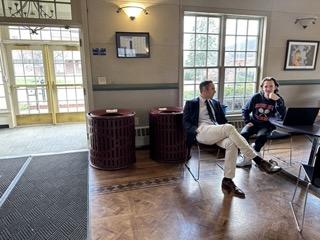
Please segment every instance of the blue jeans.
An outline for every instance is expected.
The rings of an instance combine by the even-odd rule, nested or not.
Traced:
[[[246,126],[241,130],[241,135],[248,141],[249,141],[249,137],[255,134],[256,134],[256,137],[254,149],[255,151],[260,152],[261,148],[263,147],[267,140],[267,136],[271,133],[274,128],[272,127],[268,127],[260,125],[254,125],[250,127]]]

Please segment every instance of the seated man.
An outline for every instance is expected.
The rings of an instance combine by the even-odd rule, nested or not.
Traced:
[[[255,142],[252,146],[257,153],[259,153],[261,149],[267,141],[267,136],[276,128],[269,122],[269,118],[276,116],[280,119],[283,119],[286,112],[286,109],[283,98],[279,94],[279,85],[277,81],[272,77],[265,77],[260,86],[262,90],[258,93],[254,94],[251,98],[245,105],[242,109],[242,114],[244,119],[245,125],[241,132],[241,134],[248,142],[251,135],[256,134]],[[238,158],[237,167],[242,167],[251,166],[251,160],[244,157]]]
[[[225,158],[224,175],[222,182],[222,189],[227,192],[241,198],[245,198],[245,193],[234,184],[233,179],[235,175],[236,161],[238,154],[238,148],[247,157],[254,160],[260,169],[269,173],[275,173],[281,170],[279,166],[274,166],[257,155],[247,142],[237,131],[233,125],[228,124],[223,111],[219,102],[212,99],[215,93],[215,87],[212,81],[205,81],[200,84],[200,97],[187,101],[184,109],[183,118],[184,126],[187,132],[187,143],[190,148],[195,139],[200,143],[211,145],[216,144],[226,150]]]

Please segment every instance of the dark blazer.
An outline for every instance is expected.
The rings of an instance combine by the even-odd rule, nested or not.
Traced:
[[[199,112],[199,101],[200,101],[199,97],[195,98],[196,99],[186,101],[186,102],[183,113],[183,122],[187,135],[187,146],[189,147],[194,143],[196,135],[196,129],[198,128]],[[216,120],[219,124],[223,124],[227,123],[227,120],[224,113],[220,103],[219,101],[212,99],[211,98],[211,102],[212,102]]]

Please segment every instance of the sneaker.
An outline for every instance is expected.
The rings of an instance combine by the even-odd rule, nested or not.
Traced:
[[[269,162],[271,165],[278,166],[278,162],[277,162],[274,160],[270,159]]]
[[[245,157],[244,155],[240,154],[237,159],[236,166],[241,168],[246,167],[251,167],[252,163],[252,160],[250,159]]]
[[[265,160],[260,160],[262,161],[258,164],[257,164],[260,170],[263,171],[264,171],[270,174],[276,173],[282,170],[280,166],[274,165],[269,162]]]
[[[252,147],[254,151],[258,156],[262,157],[262,156],[261,152],[256,151],[255,147],[255,143],[252,143],[250,146]]]

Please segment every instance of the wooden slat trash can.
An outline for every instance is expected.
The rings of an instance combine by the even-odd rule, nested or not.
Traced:
[[[149,113],[150,144],[150,157],[154,160],[161,162],[174,163],[184,162],[187,155],[187,151],[185,139],[185,135],[183,125],[183,109],[180,107],[166,107],[164,108],[158,108],[152,109]]]
[[[106,170],[113,170],[125,168],[135,163],[136,159],[135,152],[135,131],[134,118],[135,114],[133,111],[126,109],[115,109],[107,110],[95,110],[87,114],[89,125],[90,153],[90,165],[96,168]]]

